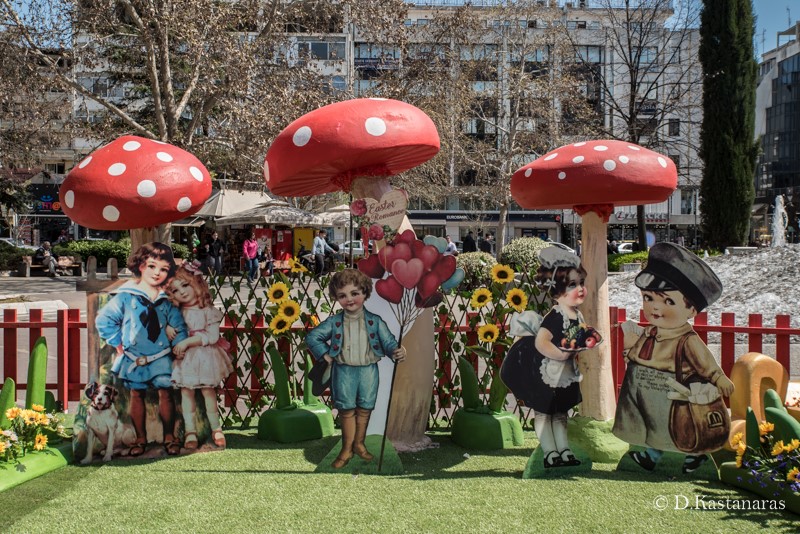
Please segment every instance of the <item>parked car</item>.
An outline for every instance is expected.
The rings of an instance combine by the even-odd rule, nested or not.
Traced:
[[[572,248],[562,243],[549,241],[548,244],[555,247],[560,248],[570,253],[574,254],[576,252]]]
[[[352,248],[353,258],[360,258],[365,256],[365,250],[364,252],[363,242],[359,240],[345,242],[340,245],[338,252],[343,255],[345,259],[349,258],[351,248]],[[372,243],[370,241],[370,251],[372,247]]]
[[[619,243],[617,247],[618,253],[622,254],[623,253],[632,253],[633,251],[633,243],[627,242],[622,242],[624,243]]]
[[[35,251],[38,247],[27,245],[21,242],[17,241],[10,237],[2,237],[0,240],[12,246],[22,249]]]

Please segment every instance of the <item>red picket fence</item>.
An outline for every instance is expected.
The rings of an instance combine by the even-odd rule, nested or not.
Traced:
[[[55,355],[57,382],[47,384],[47,389],[55,391],[56,399],[66,407],[68,401],[77,401],[84,386],[81,382],[81,367],[87,351],[81,341],[81,329],[87,329],[87,323],[80,321],[80,309],[57,310],[55,321],[44,321],[42,309],[31,309],[27,321],[19,320],[17,310],[8,309],[3,312],[2,323],[3,354],[0,376],[14,378],[18,389],[26,389],[26,383],[22,381],[18,368],[20,349],[20,337],[27,331],[28,345],[21,354],[29,353],[35,341],[48,329],[54,329],[56,338]],[[764,336],[775,335],[775,357],[785,368],[790,369],[790,348],[791,336],[800,336],[800,328],[792,328],[789,315],[778,315],[775,319],[775,326],[764,327],[762,314],[750,314],[746,326],[736,325],[734,313],[722,313],[720,325],[709,325],[706,312],[695,317],[694,328],[704,342],[708,342],[709,333],[720,333],[721,366],[728,375],[734,363],[736,334],[746,334],[748,341],[748,352],[763,352]],[[624,375],[625,364],[623,353],[621,324],[626,320],[626,310],[612,307],[610,311],[613,376],[618,390]],[[446,391],[452,376],[450,360],[441,356],[448,350],[447,336],[438,335],[443,329],[449,329],[453,327],[445,321],[437,331],[437,348],[440,374],[434,392],[440,403],[447,400],[441,391]],[[252,362],[249,393],[251,397],[271,394],[260,385],[259,376],[265,362],[257,357]],[[268,334],[268,326],[261,321],[255,323],[250,334],[256,338],[262,338]],[[280,348],[289,361],[300,348],[286,344]],[[233,388],[225,387],[223,402],[228,405],[234,402]],[[476,335],[466,325],[455,326],[458,331]],[[234,329],[235,325],[225,324],[220,328],[223,332]],[[477,369],[478,362],[477,357],[471,356]],[[640,316],[640,324],[646,325],[644,318]]]

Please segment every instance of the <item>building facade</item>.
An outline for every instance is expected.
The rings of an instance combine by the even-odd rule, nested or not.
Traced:
[[[782,195],[788,220],[786,231],[786,241],[796,243],[800,238],[798,223],[798,205],[800,201],[800,89],[800,21],[792,27],[777,34],[777,47],[763,54],[759,69],[759,79],[756,96],[756,124],[755,133],[760,149],[754,180],[755,190],[755,200],[751,225],[751,238],[756,241],[767,242],[771,240],[776,196]]]

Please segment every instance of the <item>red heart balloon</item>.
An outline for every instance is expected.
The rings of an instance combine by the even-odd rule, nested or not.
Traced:
[[[432,307],[437,305],[443,301],[443,294],[440,292],[435,292],[430,296],[424,299],[418,292],[415,296],[415,306],[418,308],[427,308]]]
[[[410,243],[410,244],[412,252],[412,257],[420,257],[420,254],[425,245],[423,241],[417,240],[416,240]]]
[[[404,289],[392,275],[387,278],[376,281],[375,288],[376,292],[384,299],[389,302],[395,304],[399,304],[403,296]]]
[[[408,243],[399,243],[394,246],[390,252],[386,253],[385,257],[388,262],[383,264],[387,271],[392,272],[392,266],[396,260],[402,260],[407,261],[413,258],[411,248]]]
[[[440,255],[432,268],[432,272],[437,274],[440,284],[449,279],[455,271],[457,263],[455,257],[450,255]]]
[[[392,274],[396,278],[400,285],[407,289],[414,289],[424,274],[424,267],[422,261],[417,258],[412,258],[407,261],[402,259],[397,259],[392,263],[391,270]]]
[[[425,245],[419,250],[421,251],[415,253],[415,257],[421,259],[425,268],[426,272],[431,271],[438,258],[440,254],[438,250],[435,246],[429,245]]]
[[[424,299],[429,297],[438,290],[440,284],[437,273],[429,272],[424,274],[417,287],[418,294]]]
[[[381,265],[384,269],[388,269],[391,264],[390,258],[393,253],[394,247],[390,244],[379,249],[377,255],[379,259]]]
[[[385,272],[383,265],[381,265],[379,255],[374,254],[362,259],[357,262],[358,269],[372,279],[381,279]]]
[[[417,239],[416,235],[414,231],[409,229],[396,236],[394,241],[396,245],[400,243],[404,243],[409,244],[413,242],[413,241]]]

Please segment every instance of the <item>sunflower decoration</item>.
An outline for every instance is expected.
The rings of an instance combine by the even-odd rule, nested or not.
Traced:
[[[491,273],[493,280],[498,283],[504,284],[510,282],[514,280],[514,272],[512,268],[506,265],[502,264],[495,264],[492,268]]]
[[[485,324],[478,328],[478,335],[479,341],[487,343],[493,343],[497,339],[499,334],[499,330],[497,326],[493,324]]]
[[[285,301],[289,298],[289,289],[287,285],[282,282],[276,282],[271,285],[267,292],[267,295],[270,302],[275,303],[281,303]]]
[[[296,257],[294,257],[289,259],[290,271],[292,273],[299,273],[308,272],[308,269],[300,263]]]
[[[473,292],[470,304],[473,309],[478,309],[489,304],[492,300],[492,294],[490,290],[486,288],[478,288]]]
[[[48,441],[48,437],[42,434],[38,434],[35,438],[34,449],[38,451],[44,450],[47,445]]]
[[[528,303],[528,299],[526,294],[522,290],[518,288],[510,289],[506,294],[505,299],[509,306],[516,311],[522,313],[527,307]]]
[[[291,322],[293,322],[300,317],[300,305],[296,302],[292,300],[285,300],[278,305],[278,314],[282,316]]]
[[[277,314],[272,320],[269,325],[271,330],[273,334],[277,335],[286,332],[291,327],[292,321],[280,314]]]

